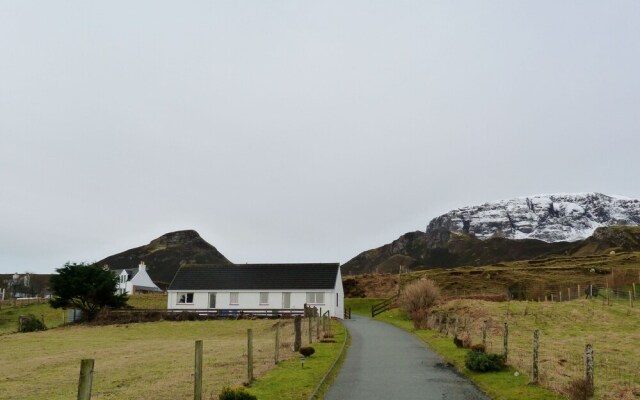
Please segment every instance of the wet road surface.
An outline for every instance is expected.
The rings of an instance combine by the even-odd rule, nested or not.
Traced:
[[[444,365],[442,359],[418,338],[394,326],[365,317],[353,315],[353,319],[343,321],[352,338],[344,363],[334,383],[326,393],[325,400],[373,400],[377,399],[404,400],[489,400],[489,398],[453,369]]]

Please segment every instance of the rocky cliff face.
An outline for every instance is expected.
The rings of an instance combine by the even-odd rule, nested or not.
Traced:
[[[581,194],[564,194],[542,195],[507,200],[460,208],[435,218],[428,224],[426,232],[445,230],[470,234],[480,239],[486,239],[494,237],[502,237],[510,239],[538,239],[546,242],[573,241],[584,239],[592,235],[597,228],[616,225],[627,226],[640,226],[640,200],[609,196],[598,193],[583,193]]]

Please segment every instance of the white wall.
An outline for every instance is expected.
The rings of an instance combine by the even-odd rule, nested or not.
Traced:
[[[132,278],[132,280],[127,283],[127,290],[130,294],[133,286],[155,287],[157,288],[156,284],[152,281],[148,274],[146,270],[142,269]]]
[[[338,270],[335,287],[338,299],[338,303],[337,305],[334,303],[334,309],[335,314],[331,316],[335,316],[340,319],[344,319],[344,301],[345,299],[341,273],[341,267]],[[336,296],[334,293],[334,302],[336,301]]]
[[[216,309],[283,309],[283,291],[269,291],[268,304],[260,304],[260,292],[254,291],[237,291],[239,294],[239,300],[237,305],[230,304],[230,291],[174,291],[168,291],[168,309],[191,310],[209,309],[209,293],[216,293]],[[331,316],[336,316],[343,319],[343,306],[344,294],[342,290],[341,279],[339,276],[339,292],[335,291],[325,291],[311,290],[308,292],[324,292],[324,304],[308,304],[311,306],[322,308],[323,312],[329,309]],[[290,309],[302,309],[306,301],[306,297],[307,291],[285,291],[291,294]],[[193,304],[177,304],[179,293],[184,293],[189,292],[194,293],[193,300]],[[336,293],[338,293],[339,299],[338,307],[336,307]]]

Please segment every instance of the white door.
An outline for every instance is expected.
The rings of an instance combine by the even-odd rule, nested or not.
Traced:
[[[289,309],[291,308],[290,301],[291,297],[291,293],[283,293],[283,309]]]
[[[216,308],[216,293],[210,293],[209,296],[209,308]]]

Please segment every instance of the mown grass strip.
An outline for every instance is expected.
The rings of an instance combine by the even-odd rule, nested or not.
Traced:
[[[332,365],[335,364],[346,339],[347,332],[343,325],[336,321],[332,321],[332,328],[335,333],[335,343],[313,343],[312,346],[316,351],[314,355],[304,360],[304,368],[299,357],[280,362],[277,367],[268,372],[252,384],[248,391],[261,400],[265,399],[296,400],[309,398]],[[320,395],[325,390],[324,386],[319,390]],[[332,377],[329,373],[329,382]]]
[[[345,358],[347,345],[350,343],[350,336],[344,325],[345,333],[343,343],[339,353],[334,362],[326,373],[323,377],[320,382],[310,396],[309,399],[310,400],[322,398],[322,395],[326,389],[335,378]]]

